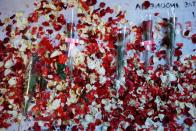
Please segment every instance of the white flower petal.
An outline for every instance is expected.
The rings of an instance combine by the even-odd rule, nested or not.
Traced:
[[[51,54],[50,58],[53,58],[61,54],[62,54],[62,52],[57,50],[56,50]]]
[[[185,103],[185,105],[189,108],[190,108],[188,112],[193,118],[196,118],[196,109],[194,105],[190,103]]]
[[[106,81],[107,80],[106,77],[100,76],[100,82],[99,80],[100,84],[104,84]]]
[[[160,105],[161,99],[160,101],[160,97],[157,96],[155,100],[155,103],[158,105]]]
[[[176,81],[177,79],[175,75],[173,73],[169,72],[168,71],[169,81]]]
[[[0,110],[1,112],[4,108],[4,106],[0,106]]]
[[[158,57],[154,56],[153,58],[153,62],[156,63],[159,61]]]
[[[143,76],[143,72],[145,71],[142,70],[137,70],[138,77],[139,76]]]
[[[194,118],[196,118],[196,108],[194,107],[193,108],[189,108],[191,109],[187,112]]]
[[[17,111],[13,110],[12,111],[8,111],[9,114],[13,115],[13,117],[17,117],[18,113]]]
[[[44,127],[44,122],[42,121],[38,121],[39,126]]]
[[[102,99],[101,103],[105,105],[108,103],[108,100],[104,99]]]
[[[16,85],[17,83],[16,77],[12,77],[8,82],[9,85],[12,86]]]
[[[4,76],[7,76],[8,75],[12,72],[11,69],[6,69],[4,72]]]
[[[60,106],[61,100],[59,99],[55,99],[52,103],[50,107],[50,109],[55,110]]]
[[[93,73],[89,75],[91,85],[92,83],[93,85],[96,81],[97,75],[94,74],[96,73]]]
[[[94,119],[92,115],[88,114],[86,115],[85,116],[85,120],[90,123],[94,121]]]
[[[158,116],[160,119],[162,121],[165,115],[163,114],[159,114]]]
[[[102,128],[103,131],[107,131],[108,130],[108,126],[105,126],[105,124]]]
[[[9,68],[13,66],[14,66],[14,64],[13,60],[9,59],[10,60],[7,60],[4,66],[5,68]]]
[[[89,58],[87,60],[88,68],[91,69],[95,69],[96,65],[94,61]]]
[[[60,126],[62,122],[62,120],[60,119],[57,120],[57,125],[59,125]]]
[[[167,79],[167,76],[162,75],[160,76],[162,83],[166,83]]]
[[[111,109],[112,105],[110,103],[106,105],[105,104],[104,108],[107,112],[111,112]]]
[[[3,62],[0,62],[0,67],[1,67],[5,64]]]
[[[145,122],[145,125],[148,127],[152,126],[153,124],[154,126],[154,121],[152,119],[148,118],[147,118]]]
[[[15,16],[16,14],[16,17],[21,17],[25,14],[23,13],[25,12],[20,11],[16,12]]]
[[[74,64],[77,66],[84,63],[85,58],[83,53],[79,52],[75,55],[74,60]]]
[[[60,84],[56,86],[56,89],[60,91],[63,89],[63,88],[61,84]]]
[[[180,92],[183,93],[184,91],[183,87],[179,84],[177,85],[179,86],[177,86]]]
[[[19,50],[19,51],[24,52],[26,50],[27,46],[24,42],[22,45],[21,43],[21,46]]]
[[[101,75],[105,75],[105,70],[102,66],[101,68],[98,68],[98,73]]]

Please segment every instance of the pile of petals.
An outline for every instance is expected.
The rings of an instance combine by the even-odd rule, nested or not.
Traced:
[[[28,120],[33,120],[33,125],[24,128],[37,130],[46,129],[68,129],[70,126],[72,130],[95,130],[99,125],[102,130],[112,130],[116,129],[129,130],[135,129],[168,130],[172,130],[195,129],[196,110],[195,105],[196,96],[195,67],[196,56],[190,55],[182,58],[182,53],[183,43],[178,43],[174,53],[175,58],[174,65],[170,67],[161,64],[155,65],[160,61],[165,59],[167,50],[164,46],[160,49],[154,49],[153,54],[150,59],[150,66],[146,68],[140,56],[141,56],[145,49],[141,44],[142,38],[142,28],[138,25],[132,25],[128,30],[134,35],[134,39],[126,43],[126,59],[123,77],[124,81],[119,88],[115,88],[116,74],[116,66],[118,27],[120,22],[123,24],[128,22],[125,17],[125,11],[109,7],[103,2],[99,3],[95,0],[67,0],[67,2],[59,0],[42,0],[39,2],[35,1],[33,5],[37,8],[26,18],[22,12],[18,12],[10,17],[0,21],[0,28],[4,37],[0,42],[0,124],[0,128],[7,128],[14,123],[18,123],[21,125]],[[68,38],[73,30],[73,25],[64,15],[64,11],[77,8],[77,20],[74,24],[79,39],[79,43],[75,43],[72,51],[73,57],[73,72],[70,72],[69,59],[68,53],[70,44],[64,39]],[[28,66],[33,55],[36,54],[37,60],[33,71],[37,72],[38,80],[35,81],[35,89],[27,95],[31,97],[26,115],[24,112],[25,93],[27,89],[28,73]],[[157,24],[161,25],[161,22]]]

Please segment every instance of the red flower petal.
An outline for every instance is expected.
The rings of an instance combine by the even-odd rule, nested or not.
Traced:
[[[89,44],[86,48],[86,53],[89,54],[94,54],[95,52],[95,54],[99,51],[99,47],[98,47],[97,43],[93,43]]]
[[[62,26],[59,24],[55,22],[53,22],[53,26],[56,31],[57,31],[61,30]]]
[[[175,54],[173,55],[178,57],[182,55],[182,51],[178,49],[176,49],[174,53]]]
[[[180,48],[184,47],[183,46],[183,43],[177,43],[176,45]]]
[[[190,32],[191,31],[187,30],[184,32],[184,36],[188,36]]]
[[[194,125],[193,124],[193,122],[191,118],[186,118],[184,121],[184,123],[190,126]]]
[[[156,52],[156,56],[159,58],[164,58],[166,54],[166,51],[164,50],[160,50],[162,51]]]
[[[154,16],[158,16],[160,14],[158,13],[154,13]]]
[[[48,68],[44,67],[42,67],[41,72],[42,70],[42,74],[45,76],[48,76],[48,71],[49,73]]]
[[[97,0],[87,0],[86,3],[88,6],[92,6],[96,4],[97,2]]]
[[[196,60],[196,56],[191,56],[191,58],[194,62]]]
[[[84,2],[82,1],[84,0],[79,0],[79,1],[84,9],[87,11],[89,10],[89,6]]]
[[[105,16],[106,12],[103,8],[100,12],[100,15],[98,16],[102,17]]]
[[[148,1],[144,1],[142,5],[144,9],[148,9],[150,6],[150,2]]]
[[[62,54],[58,56],[58,62],[61,64],[65,64],[65,63],[67,60],[68,59],[66,55]]]
[[[46,21],[41,24],[44,26],[49,26],[49,22]]]
[[[4,24],[0,19],[0,26],[3,26]]]
[[[49,29],[45,30],[50,34],[54,33],[53,32],[53,30]]]
[[[113,9],[112,9],[109,7],[107,7],[106,10],[106,12],[112,14],[113,13]]]
[[[35,129],[33,130],[40,131],[41,131],[41,127],[39,126],[38,122],[35,122],[33,128]]]
[[[32,29],[31,34],[34,35],[35,35],[37,31],[37,27],[32,27]]]
[[[61,15],[57,18],[57,22],[61,23],[62,25],[66,24],[66,21],[63,14],[59,14]]]
[[[32,13],[28,19],[28,21],[33,23],[34,22],[38,22],[38,12],[36,11]]]
[[[123,95],[125,91],[125,89],[121,86],[119,90],[118,91],[120,95]]]
[[[49,39],[46,37],[45,37],[40,41],[39,46],[40,46],[42,50],[43,48],[46,52],[47,50],[52,51],[53,49],[52,44],[51,44]]]
[[[104,8],[105,7],[105,3],[103,2],[101,2],[99,6],[101,7],[99,8]]]
[[[20,70],[24,68],[23,60],[20,58],[18,58],[16,63],[13,67],[14,70]]]
[[[192,43],[195,44],[196,44],[196,34],[193,34],[191,38],[192,39]]]
[[[53,21],[55,19],[55,15],[51,14],[49,16]]]

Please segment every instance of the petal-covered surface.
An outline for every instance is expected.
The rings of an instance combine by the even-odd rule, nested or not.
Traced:
[[[17,13],[10,17],[0,21],[0,26],[5,36],[0,42],[0,128],[8,128],[14,123],[19,123],[22,125],[25,120],[32,120],[34,125],[28,128],[34,130],[48,129],[53,130],[59,128],[63,130],[70,127],[74,130],[95,130],[96,126],[101,126],[102,130],[112,130],[116,129],[129,130],[136,129],[163,130],[177,130],[190,129],[194,130],[195,126],[196,112],[195,102],[196,98],[195,81],[196,76],[195,67],[195,55],[183,56],[183,48],[186,44],[181,42],[177,43],[173,53],[173,66],[167,63],[168,59],[169,41],[166,34],[163,30],[169,26],[166,18],[161,18],[158,13],[154,14],[158,21],[156,24],[157,30],[153,32],[153,37],[158,36],[162,34],[161,46],[157,49],[156,41],[151,41],[152,45],[148,50],[151,54],[149,65],[146,67],[142,58],[146,48],[142,43],[144,43],[143,39],[146,29],[142,29],[142,25],[129,25],[129,21],[125,17],[126,13],[124,10],[108,7],[106,3],[95,0],[67,0],[67,3],[63,0],[43,0],[34,2],[35,10],[27,17],[23,17],[23,13]],[[123,75],[121,79],[116,82],[117,72],[117,51],[121,42],[125,44],[126,49],[124,51],[125,55]],[[62,11],[72,10],[72,12],[73,21],[67,20]],[[151,3],[145,0],[142,5],[144,9],[148,9]],[[27,93],[30,82],[27,80],[34,80],[31,92]],[[28,98],[27,114],[24,114],[24,104]],[[124,28],[126,31],[123,38],[120,31],[124,25],[128,25]],[[195,43],[195,34],[193,34],[190,40],[194,46]],[[32,57],[36,53],[36,62],[31,62]],[[33,67],[29,73],[29,68],[30,62]],[[120,86],[116,89],[116,83]],[[74,11],[76,12],[76,16],[73,16]]]

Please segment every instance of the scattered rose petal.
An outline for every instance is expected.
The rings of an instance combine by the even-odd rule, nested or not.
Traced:
[[[11,86],[13,86],[17,84],[17,82],[16,77],[11,77],[13,78],[9,79],[8,84]]]

